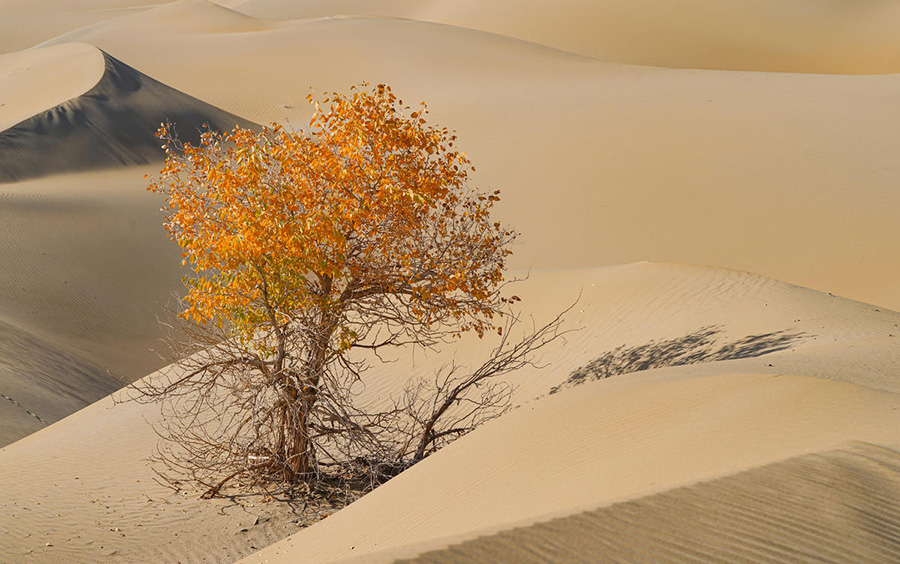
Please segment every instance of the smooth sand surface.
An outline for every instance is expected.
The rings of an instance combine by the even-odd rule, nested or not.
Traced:
[[[900,43],[896,31],[900,23],[900,7],[890,2],[793,0],[566,0],[551,2],[536,0],[460,0],[449,2],[438,0],[224,0],[229,5],[250,15],[275,19],[319,17],[338,15],[379,15],[437,22],[515,37],[607,61],[667,67],[842,74],[893,73],[900,71]]]
[[[44,40],[81,27],[153,7],[159,3],[145,0],[79,0],[75,2],[71,0],[44,0],[37,2],[30,0],[1,0],[0,6],[3,16],[0,20],[0,53],[6,53],[30,48]]]
[[[900,8],[888,2],[821,2],[814,0],[753,0],[565,0],[551,3],[534,0],[458,0],[451,2],[428,0],[217,0],[216,4],[256,18],[282,20],[342,16],[382,16],[427,21],[490,32],[612,62],[678,68],[844,74],[879,74],[900,72],[900,44],[895,30],[900,23]],[[94,0],[35,2],[21,0],[4,0],[0,5],[7,17],[0,21],[0,53],[20,50],[80,28],[99,25],[170,4],[137,0]],[[174,17],[165,24],[173,29],[184,24]],[[212,20],[218,25],[225,20],[220,16]]]
[[[771,562],[893,562],[900,551],[900,453],[897,449],[865,443],[857,443],[841,449],[800,456],[694,486],[679,488],[637,500],[479,538],[399,562],[423,564],[511,561],[524,563],[561,562]]]
[[[33,433],[0,450],[0,562],[272,562],[377,561],[492,561],[530,556],[596,560],[599,546],[610,559],[769,561],[840,559],[887,562],[896,550],[897,447],[900,433],[900,285],[898,137],[900,74],[900,62],[896,29],[900,10],[885,2],[655,0],[598,2],[346,0],[191,0],[151,3],[134,0],[0,1],[0,142],[0,176],[0,320],[0,445]],[[158,317],[180,287],[179,250],[164,238],[158,200],[145,192],[155,125],[163,118],[282,123],[299,129],[309,120],[308,91],[345,90],[364,80],[389,83],[406,102],[428,101],[433,121],[456,129],[483,188],[503,191],[498,216],[521,232],[511,264],[531,277],[517,288],[525,316],[543,323],[580,298],[566,319],[573,332],[541,357],[546,368],[513,374],[518,408],[436,454],[358,502],[301,532],[292,508],[248,498],[200,502],[194,492],[175,494],[156,484],[145,460],[154,446],[155,407],[100,399],[121,384],[163,366]],[[371,370],[361,402],[382,405],[411,376],[428,376],[451,360],[472,366],[490,349],[491,342],[465,338],[454,350],[397,354],[397,363]]]
[[[840,448],[850,441],[896,444],[894,418],[898,416],[898,348],[895,333],[900,314],[748,274],[731,271],[643,263],[599,271],[535,274],[521,293],[527,304],[531,290],[559,301],[580,280],[584,293],[571,320],[586,329],[568,337],[566,345],[545,359],[553,369],[521,372],[516,379],[521,407],[445,449],[343,511],[244,562],[291,562],[301,554],[306,562],[326,562],[349,557],[388,562],[467,539],[644,496],[807,453]],[[547,391],[608,350],[639,345],[639,334],[662,344],[711,324],[724,326],[719,343],[780,331],[796,336],[784,350],[761,356],[660,368],[571,387],[547,396]],[[661,347],[644,356],[664,367],[670,347]]]
[[[630,500],[810,452],[830,450],[854,440],[879,443],[896,442],[897,431],[881,424],[897,425],[898,396],[806,377],[721,374],[713,377],[679,377],[667,370],[654,374],[637,374],[587,385],[577,393],[560,394],[512,412],[440,452],[341,512],[242,561],[246,563],[329,562],[352,557],[367,562],[386,562],[502,530]],[[746,542],[757,532],[762,543],[779,540],[778,531],[745,529],[737,535]],[[770,505],[790,510],[791,499],[785,496]],[[663,525],[653,539],[675,533]],[[889,529],[881,534],[886,542],[895,542]],[[764,480],[753,481],[757,494]],[[739,503],[732,513],[746,510]],[[898,480],[896,467],[890,476]],[[649,529],[650,521],[638,522]]]
[[[6,445],[54,422],[108,395],[120,387],[122,382],[116,379],[102,367],[60,347],[55,341],[35,336],[25,329],[0,321],[0,382],[0,445]]]
[[[165,306],[174,307],[173,292],[180,287],[179,251],[160,230],[159,200],[146,192],[142,175],[128,168],[124,171],[53,176],[19,183],[0,184],[0,221],[4,227],[0,245],[0,320],[7,336],[0,359],[0,392],[21,404],[14,410],[30,424],[29,430],[51,423],[109,394],[113,389],[166,364],[166,350],[160,341],[163,331],[157,319],[164,319]],[[0,445],[26,435],[27,429],[9,425],[4,414]],[[34,413],[40,420],[24,415],[24,409]]]
[[[103,75],[105,65],[102,53],[94,47],[87,44],[69,44],[31,51],[24,51],[0,55],[0,81],[4,88],[3,100],[0,104],[0,132],[39,113],[86,92],[96,85]]]

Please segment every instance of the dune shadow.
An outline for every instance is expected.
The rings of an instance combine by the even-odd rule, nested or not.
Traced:
[[[642,345],[631,347],[621,346],[606,353],[572,372],[566,381],[550,390],[550,394],[588,382],[623,374],[665,367],[758,357],[787,349],[807,336],[802,332],[793,333],[781,331],[752,335],[721,344],[717,338],[723,331],[722,326],[705,326],[685,336],[667,340],[651,341]]]

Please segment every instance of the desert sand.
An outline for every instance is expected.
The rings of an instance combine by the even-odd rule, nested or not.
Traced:
[[[900,124],[895,102],[900,86],[900,9],[879,2],[538,1],[184,0],[151,4],[134,0],[0,1],[0,446],[0,562],[626,562],[895,561],[900,551],[900,270],[900,167],[894,153]],[[249,498],[201,501],[193,491],[173,492],[157,484],[146,460],[155,446],[156,407],[129,402],[128,382],[157,377],[169,362],[160,323],[181,292],[179,249],[165,238],[159,199],[147,193],[145,176],[158,170],[161,156],[152,133],[161,121],[172,120],[187,137],[205,122],[219,128],[271,123],[302,129],[310,116],[307,93],[346,89],[363,81],[388,83],[406,102],[428,101],[431,121],[456,129],[483,188],[502,190],[498,216],[520,232],[511,262],[523,315],[544,323],[569,305],[566,340],[543,352],[542,367],[513,374],[515,409],[450,445],[349,506],[299,511],[298,506]],[[398,353],[397,363],[371,370],[362,401],[384,403],[412,376],[431,374],[451,360],[476,364],[492,343],[468,338],[440,353]]]

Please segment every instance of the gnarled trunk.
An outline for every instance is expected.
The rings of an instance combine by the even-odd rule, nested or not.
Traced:
[[[330,342],[337,321],[329,317],[323,312],[319,330],[309,346],[305,366],[300,374],[291,374],[285,378],[285,402],[280,412],[281,423],[277,451],[281,457],[283,479],[290,483],[296,484],[308,481],[316,474],[318,469],[315,454],[315,446],[312,441],[310,428],[313,409],[319,397],[319,387],[323,380]]]

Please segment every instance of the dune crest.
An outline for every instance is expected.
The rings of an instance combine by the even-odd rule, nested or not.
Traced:
[[[94,86],[81,94],[16,124],[0,132],[0,182],[9,182],[51,174],[146,164],[162,160],[163,154],[154,133],[161,122],[169,121],[175,124],[184,139],[196,142],[199,130],[206,124],[215,129],[231,129],[236,123],[248,128],[254,124],[169,87],[139,72],[102,51],[97,50],[103,61],[103,73]]]
[[[886,445],[900,443],[900,395],[820,379],[788,375],[728,374],[723,363],[715,375],[697,377],[675,367],[599,381],[526,404],[447,447],[340,512],[241,561],[245,564],[287,564],[301,560],[312,563],[354,558],[371,563],[389,562],[496,532],[621,503],[809,453],[837,449],[854,440]],[[750,490],[758,492],[762,483],[753,480]]]
[[[78,28],[147,9],[153,5],[147,0],[46,0],[39,2],[28,0],[5,0],[2,4],[3,16],[0,20],[0,53],[9,53],[30,48],[47,39]]]
[[[892,562],[900,550],[900,455],[896,448],[857,442],[836,450],[799,456],[712,481],[679,488],[637,500],[490,535],[395,563],[400,564],[493,563],[501,553],[506,561],[527,564],[548,562],[680,562],[690,553],[692,562],[753,562],[778,564],[784,562]]]
[[[288,0],[228,0],[228,5],[243,13],[273,19],[289,19],[343,15],[380,15],[429,21],[480,30],[529,41],[610,62],[676,68],[834,74],[888,74],[900,71],[900,45],[896,31],[900,18],[900,8],[888,2],[822,2],[815,0],[759,0],[752,2],[737,0],[567,0],[549,3],[542,0],[459,0],[451,3],[441,0],[308,0],[300,3]]]
[[[0,82],[3,86],[3,95],[0,101],[0,132],[35,115],[88,91],[100,81],[104,72],[105,62],[101,52],[93,46],[82,43],[73,43],[42,49],[17,52],[0,56]]]
[[[143,26],[160,27],[166,36],[185,34],[205,35],[254,32],[279,27],[280,22],[272,22],[262,18],[254,17],[208,0],[177,0],[173,2],[167,2],[145,6],[145,9],[73,29],[51,38],[46,38],[38,47],[54,44],[80,41],[127,25],[131,22],[139,22]]]

